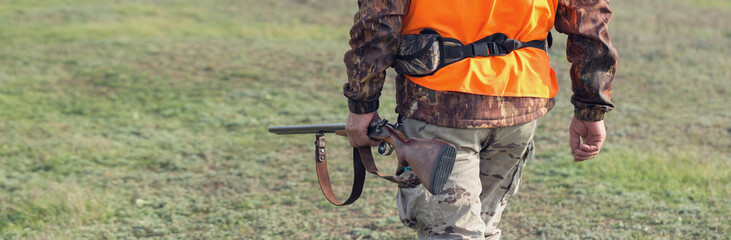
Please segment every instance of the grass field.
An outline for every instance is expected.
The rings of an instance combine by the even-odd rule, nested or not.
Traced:
[[[330,123],[346,121],[347,105],[340,89],[346,77],[342,57],[347,48],[348,32],[356,6],[355,1],[327,0],[254,1],[210,0],[107,1],[97,0],[2,0],[0,8],[0,239],[414,239],[414,233],[400,224],[395,207],[395,186],[369,176],[363,197],[353,206],[338,208],[331,205],[320,195],[312,161],[312,136],[275,137],[265,130],[270,125]],[[536,140],[537,158],[528,165],[520,194],[512,199],[503,219],[504,239],[731,239],[731,117],[729,105],[731,86],[731,2],[724,0],[613,1],[612,39],[621,57],[613,98],[618,108],[607,116],[608,142],[599,158],[580,164],[570,162],[567,128],[572,110],[564,36],[558,36],[551,52],[561,85],[556,108],[542,120]],[[349,150],[345,139],[329,136],[331,170],[339,195],[345,195],[350,179]],[[380,115],[395,120],[393,82],[386,83]],[[394,158],[378,158],[386,172],[394,171]]]

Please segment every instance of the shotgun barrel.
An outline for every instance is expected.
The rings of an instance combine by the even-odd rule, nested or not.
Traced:
[[[278,126],[272,126],[268,128],[268,131],[279,135],[288,134],[308,134],[329,133],[333,133],[345,130],[345,123],[337,123],[333,124],[326,124],[304,125]]]

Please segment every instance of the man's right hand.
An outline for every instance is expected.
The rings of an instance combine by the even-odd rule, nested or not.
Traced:
[[[579,120],[574,116],[569,127],[571,152],[574,158],[574,162],[581,162],[590,159],[595,158],[599,153],[606,138],[606,130],[603,120],[594,122]]]
[[[375,119],[379,119],[377,112],[373,112],[364,114],[357,114],[350,112],[346,123],[345,130],[348,135],[349,142],[352,147],[371,146],[377,146],[380,142],[372,139],[367,135],[369,126],[371,122]]]

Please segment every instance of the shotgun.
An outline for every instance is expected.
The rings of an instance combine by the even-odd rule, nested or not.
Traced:
[[[435,195],[441,192],[452,170],[456,155],[456,147],[449,143],[436,140],[416,138],[408,139],[398,129],[398,124],[394,125],[383,119],[373,120],[368,129],[368,137],[381,141],[377,151],[382,155],[390,155],[395,150],[399,166],[406,169],[410,168],[420,181],[423,186],[431,193]],[[343,136],[347,136],[344,123],[336,124],[301,125],[287,126],[275,126],[268,128],[269,132],[277,134],[316,134],[316,166],[318,173],[318,179],[324,194],[329,201],[337,206],[350,204],[357,199],[362,189],[362,182],[356,183],[359,178],[365,178],[359,176],[360,172],[367,171],[387,180],[403,185],[407,185],[402,179],[382,174],[378,171],[373,160],[370,147],[354,148],[354,155],[355,179],[351,197],[344,203],[339,202],[332,193],[326,167],[326,157],[324,137],[325,133],[333,133]]]

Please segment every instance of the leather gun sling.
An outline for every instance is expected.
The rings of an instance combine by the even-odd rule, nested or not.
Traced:
[[[361,195],[364,183],[366,171],[374,174],[382,178],[395,183],[402,184],[402,182],[393,176],[385,175],[379,172],[373,158],[370,147],[365,147],[353,148],[353,154],[354,176],[352,189],[348,198],[343,202],[339,201],[333,192],[330,179],[327,168],[327,158],[324,135],[318,134],[315,141],[316,149],[316,157],[315,161],[316,165],[316,170],[319,184],[324,196],[328,201],[337,206],[343,206],[351,204],[357,200]]]
[[[387,180],[398,184],[402,184],[402,181],[395,177],[396,176],[387,175],[380,173],[374,161],[371,150],[371,147],[362,147],[358,148],[354,148],[354,158],[359,157],[367,172],[374,174],[382,178]]]
[[[330,179],[327,168],[327,157],[325,145],[325,138],[323,134],[318,134],[315,141],[316,149],[315,153],[316,157],[315,161],[318,180],[321,190],[328,201],[337,206],[343,206],[351,204],[356,201],[359,197],[361,195],[365,178],[365,169],[361,160],[354,157],[353,159],[354,171],[354,177],[352,189],[349,198],[343,202],[340,202],[335,195],[332,189]]]

